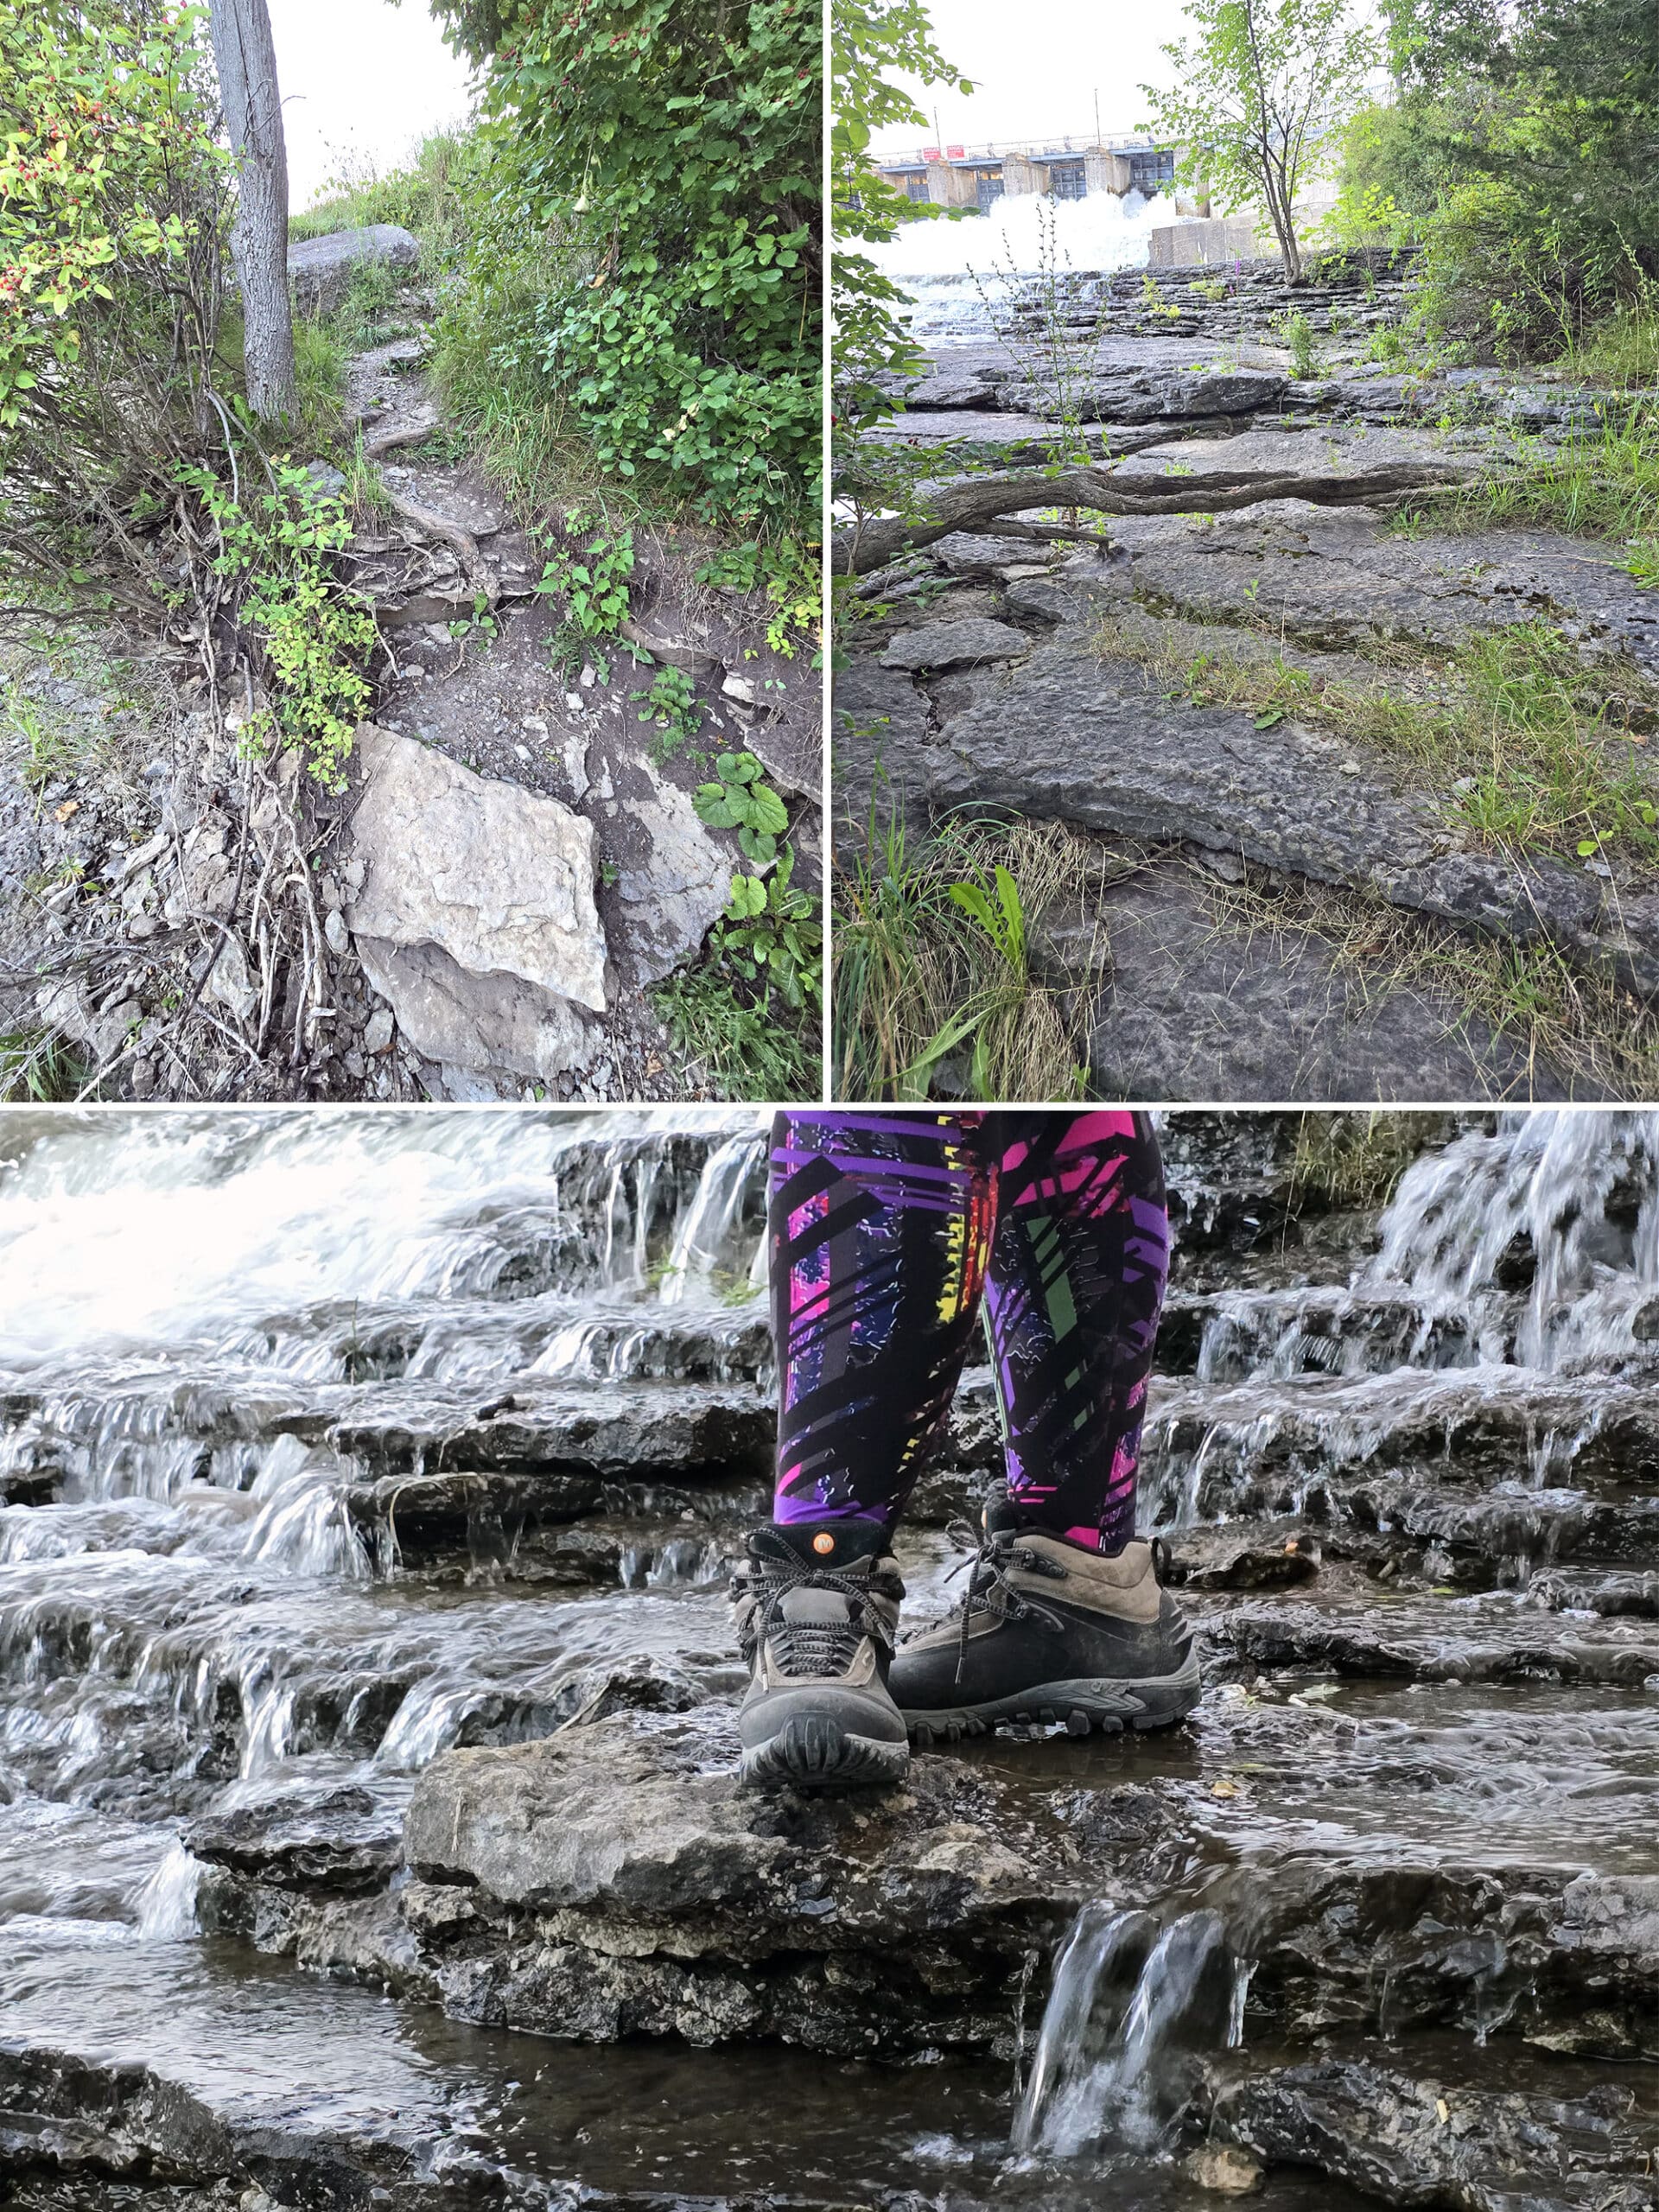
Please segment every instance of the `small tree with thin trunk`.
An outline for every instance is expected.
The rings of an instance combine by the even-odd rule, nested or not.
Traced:
[[[274,46],[266,0],[211,0],[211,29],[227,127],[239,170],[238,201],[231,245],[243,301],[245,374],[248,399],[257,416],[264,422],[285,422],[298,412],[290,296],[288,283],[288,182],[284,133]]]
[[[1354,19],[1351,0],[1189,0],[1186,12],[1198,35],[1162,48],[1175,67],[1173,90],[1140,87],[1154,107],[1148,129],[1189,149],[1182,167],[1183,181],[1204,186],[1225,204],[1263,203],[1290,279],[1300,282],[1303,261],[1294,220],[1296,195],[1318,165],[1323,147],[1362,105],[1380,58],[1372,29]]]

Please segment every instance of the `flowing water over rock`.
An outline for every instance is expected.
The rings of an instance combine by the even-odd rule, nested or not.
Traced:
[[[764,1129],[753,1114],[14,1116],[0,1135],[0,2179],[35,2212],[387,2203],[747,2207],[1197,2206],[1245,2189],[1276,2212],[1347,2212],[1363,2201],[1516,2212],[1652,2207],[1659,2093],[1659,1116],[1560,1115],[1439,1124],[1379,1217],[1307,1169],[1295,1116],[1170,1116],[1164,1127],[1179,1250],[1147,1431],[1147,1518],[1169,1534],[1209,1684],[1193,1726],[1166,1738],[997,1739],[918,1756],[905,1791],[826,1805],[735,1796],[723,1560],[766,1494],[771,1354],[760,1282]],[[948,1523],[995,1465],[995,1410],[976,1374],[918,1491],[904,1562],[918,1616],[947,1603]]]

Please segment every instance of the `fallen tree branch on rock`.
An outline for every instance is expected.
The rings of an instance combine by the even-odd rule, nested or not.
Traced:
[[[885,517],[861,522],[835,535],[836,572],[862,576],[957,531],[986,530],[1000,518],[1040,510],[1080,510],[1109,515],[1135,516],[1231,512],[1274,499],[1294,499],[1321,505],[1362,505],[1407,493],[1452,486],[1475,473],[1475,463],[1395,461],[1345,474],[1310,472],[1276,475],[1218,469],[1166,490],[1150,488],[1165,479],[1123,478],[1098,467],[1002,472],[946,482],[925,495],[925,512],[909,518]]]

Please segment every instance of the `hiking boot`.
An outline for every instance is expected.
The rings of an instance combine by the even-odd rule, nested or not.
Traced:
[[[963,1604],[950,1619],[906,1638],[893,1664],[891,1688],[913,1740],[921,1745],[983,1732],[998,1723],[1063,1725],[1072,1735],[1159,1728],[1179,1722],[1197,1704],[1201,1687],[1190,1626],[1160,1579],[1167,1560],[1161,1542],[1134,1540],[1109,1556],[1020,1522],[1015,1507],[1001,1491],[988,1504]]]
[[[904,1586],[880,1526],[868,1522],[827,1520],[766,1528],[753,1532],[732,1585],[735,1624],[753,1676],[738,1715],[742,1752],[739,1779],[746,1786],[838,1789],[897,1782],[906,1771],[909,1757],[906,1727],[887,1686]]]

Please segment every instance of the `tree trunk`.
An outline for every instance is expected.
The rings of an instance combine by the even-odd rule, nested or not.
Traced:
[[[211,30],[230,139],[239,165],[238,206],[231,245],[243,300],[245,372],[248,401],[262,422],[278,423],[293,418],[298,412],[290,297],[288,284],[288,187],[284,134],[272,35],[266,0],[211,0]]]
[[[1270,215],[1281,248],[1287,280],[1291,284],[1300,283],[1303,271],[1300,246],[1294,232],[1293,206],[1287,181],[1281,170],[1276,176],[1269,162],[1265,180]]]

